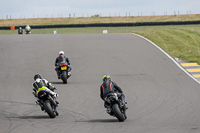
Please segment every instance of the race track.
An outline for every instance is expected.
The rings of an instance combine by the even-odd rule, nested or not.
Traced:
[[[3,133],[200,133],[200,85],[179,68],[176,64],[157,48],[147,41],[132,34],[69,34],[65,35],[0,35],[0,132]],[[118,122],[116,118],[110,116],[104,111],[103,102],[100,98],[100,86],[102,82],[102,75],[109,74],[112,78],[124,91],[129,108],[127,112],[128,119],[124,122]],[[32,94],[33,75],[39,72],[44,78],[51,82],[56,86],[60,102],[58,110],[60,115],[54,119],[50,119],[47,114],[41,111],[39,106],[34,103],[35,99]],[[54,68],[54,62],[60,50],[63,50],[70,59],[72,70],[72,75],[68,81],[67,85],[58,80]]]

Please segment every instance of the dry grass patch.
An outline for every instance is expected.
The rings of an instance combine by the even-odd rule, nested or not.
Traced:
[[[125,23],[144,22],[157,22],[176,21],[193,21],[200,20],[200,14],[195,14],[191,15],[177,15],[159,16],[143,16],[125,17],[88,17],[70,18],[48,18],[22,19],[1,20],[0,21],[0,26],[23,26],[28,24],[31,25],[47,25],[66,24],[82,24],[101,23]]]

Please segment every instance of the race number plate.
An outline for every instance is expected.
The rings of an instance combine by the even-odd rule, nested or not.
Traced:
[[[67,66],[63,66],[62,65],[61,70],[66,70],[67,68]]]

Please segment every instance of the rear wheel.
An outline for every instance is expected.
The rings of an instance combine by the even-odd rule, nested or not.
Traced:
[[[64,84],[67,84],[67,72],[66,71],[62,71],[62,79]]]
[[[48,100],[44,102],[44,108],[47,113],[48,114],[50,118],[55,118],[56,116],[56,115],[53,110],[52,108],[49,100]]]
[[[112,109],[114,113],[114,114],[120,122],[122,122],[126,119],[125,118],[124,114],[120,111],[119,106],[118,104],[114,104],[112,107]]]

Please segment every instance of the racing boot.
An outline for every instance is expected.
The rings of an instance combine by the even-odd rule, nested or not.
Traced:
[[[67,78],[68,78],[72,75],[71,70],[71,69],[68,70],[68,74]]]
[[[57,117],[59,114],[56,110],[55,113]]]
[[[126,113],[124,113],[124,116],[126,120],[127,118]]]
[[[42,111],[44,111],[44,107],[39,101],[38,103],[40,106]]]
[[[111,113],[111,108],[109,108],[111,107],[107,108],[106,112],[109,114]]]
[[[57,67],[56,66],[55,70],[57,74],[58,78],[59,80],[60,78],[60,74]]]
[[[57,75],[59,80],[61,77],[59,72],[57,70]]]
[[[105,105],[106,111],[107,113],[111,115],[111,109],[109,105]]]
[[[42,106],[41,105],[41,110],[44,111],[44,107]]]
[[[72,70],[70,66],[68,66],[68,79],[71,75],[71,70]]]
[[[69,70],[68,75],[69,78],[71,76],[71,72]]]

